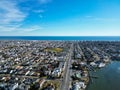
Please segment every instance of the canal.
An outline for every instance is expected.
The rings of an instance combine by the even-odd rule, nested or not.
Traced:
[[[93,82],[89,84],[86,90],[120,90],[120,62],[116,61],[112,61],[110,64],[106,65],[106,67],[100,69],[95,72],[90,72],[92,75],[97,76],[99,77],[97,79],[93,79]]]

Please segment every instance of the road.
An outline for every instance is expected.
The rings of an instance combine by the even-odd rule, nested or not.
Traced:
[[[73,44],[71,44],[70,50],[67,57],[67,60],[64,72],[63,78],[61,82],[61,85],[60,90],[69,90],[70,82],[71,77],[70,79],[71,72],[70,67],[71,66],[71,62],[72,60],[71,59],[73,51]]]

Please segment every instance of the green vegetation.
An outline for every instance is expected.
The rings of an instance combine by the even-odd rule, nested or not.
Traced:
[[[52,84],[54,86],[55,90],[59,90],[60,84],[60,83],[61,82],[57,81],[53,80],[55,81],[51,80],[50,81],[46,81],[43,85],[43,87],[39,90],[42,90],[47,87],[47,86]]]
[[[44,49],[44,51],[57,52],[58,53],[63,51],[63,49],[61,48],[48,48]]]

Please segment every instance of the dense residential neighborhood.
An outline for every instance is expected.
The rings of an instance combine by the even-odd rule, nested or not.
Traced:
[[[108,64],[113,60],[120,60],[120,42],[114,41],[39,41],[35,40],[31,41],[19,40],[13,40],[9,41],[5,40],[1,40],[0,43],[0,90],[84,90],[86,89],[88,84],[92,81],[92,78],[99,78],[91,75],[89,71],[94,71],[101,68],[105,67]]]

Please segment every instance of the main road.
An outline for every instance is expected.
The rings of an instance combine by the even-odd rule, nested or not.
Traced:
[[[67,56],[65,70],[64,71],[63,78],[61,82],[61,85],[60,90],[69,90],[70,83],[71,79],[70,81],[71,77],[70,79],[71,73],[70,67],[71,65],[71,60],[72,62],[71,58],[73,53],[73,44],[72,42],[68,55]]]

